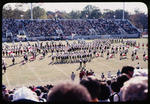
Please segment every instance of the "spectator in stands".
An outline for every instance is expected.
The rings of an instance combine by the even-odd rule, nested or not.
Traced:
[[[91,101],[91,97],[87,90],[84,86],[80,85],[81,84],[72,83],[66,82],[68,83],[62,83],[55,86],[49,91],[47,98],[47,102],[68,102],[66,101],[71,102],[89,102]]]
[[[118,94],[114,96],[114,102],[119,102],[123,100],[121,98],[122,94],[122,88],[124,84],[124,81],[125,83],[128,79],[129,81],[129,78],[127,74],[124,73],[120,75],[117,77],[117,84],[120,90]]]
[[[132,66],[123,66],[122,71],[121,69],[121,73],[123,73],[127,74],[130,79],[133,75],[134,69],[134,67]]]
[[[134,77],[124,83],[124,85],[122,89],[122,101],[140,101],[149,100],[147,99],[148,97],[148,77],[138,76],[136,77]]]
[[[100,82],[100,88],[101,92],[99,93],[98,98],[99,102],[110,102],[109,99],[110,94],[110,90],[108,84],[105,82]]]
[[[80,83],[82,85],[87,88],[87,89],[91,96],[92,100],[92,102],[97,102],[98,100],[98,94],[99,94],[101,90],[100,89],[100,85],[97,79],[96,80],[94,76],[88,76],[88,77],[81,80]]]
[[[58,35],[63,33],[65,36],[69,36],[73,34],[83,35],[96,34],[94,33],[101,34],[121,34],[121,30],[123,30],[129,34],[134,34],[138,33],[138,30],[134,27],[133,27],[129,21],[116,20],[100,19],[94,19],[88,20],[84,19],[70,20],[67,19],[63,20],[63,19],[58,21],[60,22],[56,23],[57,22],[52,19],[50,20],[25,20],[7,19],[3,19],[2,24],[3,22],[2,29],[2,36],[5,37],[6,37],[6,32],[9,31],[13,34],[13,37],[16,37],[19,31],[22,30],[26,31],[29,37],[32,36],[34,37],[39,36],[53,36]],[[57,32],[58,31],[60,32]]]
[[[110,92],[111,92],[111,79],[109,77],[106,82],[109,88]]]

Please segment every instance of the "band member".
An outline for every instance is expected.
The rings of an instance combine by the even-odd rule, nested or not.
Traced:
[[[4,63],[3,68],[5,74],[6,71],[6,65]]]
[[[112,50],[112,54],[115,58],[115,52],[116,51]]]
[[[60,61],[60,57],[62,56],[58,55],[58,64]]]
[[[8,53],[6,49],[6,58],[8,55]]]
[[[121,51],[124,51],[124,48],[125,48],[123,44],[123,49],[122,47],[123,50]]]
[[[56,55],[56,63],[58,63],[58,55]]]
[[[24,55],[24,59],[27,63],[28,59],[28,58],[26,54]]]
[[[3,56],[5,56],[5,51],[3,49]]]
[[[54,56],[52,54],[52,63],[54,63]]]
[[[134,60],[134,52],[132,50],[131,59],[133,62]]]
[[[115,50],[117,55],[118,51],[118,46],[117,45]]]
[[[83,60],[84,70],[86,66],[86,62],[87,62],[85,58]]]
[[[14,66],[15,59],[13,55],[12,62]]]
[[[148,42],[146,45],[148,51]]]
[[[138,56],[136,50],[134,51],[136,52],[134,52],[136,60],[138,59]]]
[[[23,51],[24,50],[20,50],[21,56]]]
[[[103,48],[101,52],[101,57],[103,57]]]
[[[119,51],[121,51],[121,46],[120,44]]]
[[[66,55],[66,62],[69,63],[69,57],[70,56]]]
[[[48,53],[48,49],[46,47],[45,51],[46,55]]]
[[[107,58],[105,59],[109,59],[109,49],[107,52]]]
[[[142,43],[142,47],[144,51],[144,43]]]
[[[45,50],[43,50],[43,57],[45,57]]]
[[[51,49],[52,54],[53,56],[54,48]]]
[[[146,61],[145,59],[146,53],[144,50],[143,56],[143,60]]]
[[[120,50],[120,60],[122,60],[123,56],[122,57],[122,52]]]
[[[20,54],[20,53],[19,49],[17,49],[18,57]]]
[[[17,48],[15,51],[16,57],[17,55]]]
[[[140,47],[140,42],[138,42],[138,46]]]

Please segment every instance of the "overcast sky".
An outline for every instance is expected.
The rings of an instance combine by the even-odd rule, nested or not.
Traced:
[[[92,5],[98,7],[101,11],[102,13],[104,9],[108,9],[116,11],[114,10],[119,9],[123,9],[123,2],[63,2],[59,3],[55,2],[55,3],[50,2],[52,3],[45,2],[47,3],[41,2],[43,3],[33,3],[33,7],[38,5],[42,8],[43,8],[47,11],[51,11],[55,12],[57,10],[62,11],[66,11],[68,13],[73,10],[79,10],[79,11],[83,10],[83,8],[87,5]],[[144,3],[140,2],[125,2],[125,11],[127,11],[133,14],[135,9],[139,9],[139,11],[144,12],[146,15],[148,11],[147,8],[147,7]],[[31,5],[32,4],[28,3],[26,4],[21,8],[20,9],[24,10],[25,12],[28,8],[29,10]],[[16,3],[8,3],[3,6],[11,5],[12,8],[14,8]]]

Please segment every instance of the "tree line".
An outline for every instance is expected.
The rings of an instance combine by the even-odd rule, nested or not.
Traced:
[[[88,5],[84,7],[82,11],[76,10],[72,10],[71,12],[67,13],[64,11],[58,11],[54,12],[50,11],[45,11],[45,9],[44,8],[40,8],[40,6],[37,6],[32,9],[33,11],[33,19],[52,19],[56,18],[56,14],[57,14],[57,18],[62,19],[95,19],[99,18],[114,19],[112,18],[118,19],[122,19],[123,11],[122,9],[118,9],[114,11],[109,9],[104,9],[104,10],[103,14],[100,9],[98,7],[90,5]],[[137,9],[136,9],[134,14],[129,13],[128,11],[124,11],[124,18],[129,20],[136,28],[141,29],[148,29],[148,15],[141,12]],[[3,8],[2,13],[2,18],[5,19],[11,19],[9,18],[18,19],[30,19],[31,17],[31,9],[29,9],[26,11],[21,10],[17,8],[16,7],[13,11],[11,7],[11,6],[8,5],[7,7]]]

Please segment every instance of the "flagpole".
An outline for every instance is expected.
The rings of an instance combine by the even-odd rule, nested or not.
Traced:
[[[124,20],[124,12],[125,6],[125,2],[123,2],[123,15],[122,19]]]
[[[33,15],[32,6],[32,2],[31,4],[31,20],[33,19]]]

